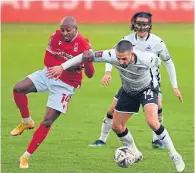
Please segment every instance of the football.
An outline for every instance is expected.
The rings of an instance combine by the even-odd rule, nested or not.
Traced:
[[[131,166],[135,161],[135,154],[130,147],[124,146],[123,146],[119,148],[115,151],[114,155],[114,159],[118,166],[123,168],[127,168]]]

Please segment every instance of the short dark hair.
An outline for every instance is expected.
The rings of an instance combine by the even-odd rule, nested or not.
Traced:
[[[117,52],[122,53],[127,52],[125,51],[129,51],[133,49],[133,46],[131,42],[127,40],[121,40],[116,46],[116,48],[115,48]]]

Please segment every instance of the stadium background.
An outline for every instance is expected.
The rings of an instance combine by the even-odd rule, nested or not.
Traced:
[[[39,69],[43,68],[43,58],[46,45],[51,34],[59,27],[59,23],[62,17],[69,15],[75,16],[79,24],[79,29],[82,34],[89,38],[94,50],[110,48],[125,35],[129,34],[129,22],[133,13],[140,11],[150,11],[153,15],[153,27],[152,32],[160,36],[165,42],[171,54],[176,67],[179,87],[183,95],[184,103],[180,104],[172,90],[168,75],[164,65],[161,66],[162,80],[164,123],[170,133],[176,147],[183,157],[186,164],[186,173],[192,173],[194,169],[194,123],[193,119],[194,111],[194,73],[193,69],[194,63],[194,35],[193,31],[194,13],[194,2],[192,1],[135,1],[111,1],[99,2],[91,0],[81,1],[44,1],[35,2],[27,1],[1,1],[1,12],[2,66],[2,100],[1,104],[2,110],[1,125],[2,129],[1,138],[2,139],[1,172],[6,173],[17,173],[22,172],[35,173],[50,173],[54,172],[59,173],[124,173],[128,172],[137,173],[170,173],[176,171],[166,152],[162,150],[158,150],[154,151],[151,147],[151,131],[146,124],[145,119],[141,110],[138,116],[133,117],[129,122],[128,126],[132,133],[138,146],[143,153],[145,157],[143,161],[128,169],[118,168],[113,160],[113,154],[116,148],[121,145],[113,132],[109,136],[106,147],[100,148],[89,148],[88,145],[99,137],[100,127],[105,113],[115,93],[120,86],[120,82],[116,70],[113,70],[111,83],[109,87],[105,87],[101,85],[100,80],[104,73],[104,64],[95,64],[96,72],[93,79],[84,78],[82,87],[71,100],[67,115],[60,117],[54,124],[48,137],[40,147],[36,153],[30,158],[30,168],[27,170],[20,170],[17,165],[18,158],[25,150],[32,136],[34,130],[24,132],[21,136],[15,137],[10,136],[10,132],[17,124],[20,120],[19,113],[14,103],[12,96],[12,89],[15,83],[22,79],[27,75]],[[32,116],[36,123],[37,127],[43,116],[47,99],[47,93],[29,95],[29,105]]]

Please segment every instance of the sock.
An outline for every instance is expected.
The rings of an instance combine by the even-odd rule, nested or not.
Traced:
[[[112,117],[113,119],[112,114],[111,116],[108,112],[107,115],[102,124],[101,130],[101,134],[99,140],[104,141],[102,142],[106,143],[106,141],[110,131],[111,131],[112,127],[112,120],[113,122]]]
[[[28,158],[32,155],[27,151],[22,155]]]
[[[158,110],[158,119],[162,126],[163,121],[162,108]],[[152,140],[153,142],[159,139],[158,138],[158,137],[154,131],[152,131]]]
[[[27,124],[31,122],[32,121],[31,117],[27,117],[29,118],[22,118],[22,122],[25,124]]]
[[[159,129],[156,131],[155,132],[157,135],[159,139],[168,150],[169,152],[170,157],[171,157],[176,154],[177,154],[177,152],[169,135],[168,131],[161,125]]]
[[[26,95],[27,94],[21,93],[19,93],[13,92],[13,96],[16,104],[20,111],[22,118],[28,118],[30,115],[28,107],[28,99]]]
[[[35,153],[34,152],[43,141],[46,137],[47,136],[50,129],[50,128],[51,127],[47,128],[41,123],[40,125],[36,130],[33,135],[33,137],[27,149],[27,152],[31,154]]]
[[[129,133],[127,127],[124,132],[120,134],[117,134],[117,135],[124,145],[127,146],[131,147],[136,154],[138,151],[137,147],[136,146],[133,138],[130,132]]]

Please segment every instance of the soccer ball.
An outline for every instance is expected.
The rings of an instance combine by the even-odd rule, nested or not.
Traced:
[[[126,168],[130,167],[135,161],[135,154],[130,147],[124,146],[123,146],[119,148],[115,151],[114,158],[115,161],[119,167]]]

